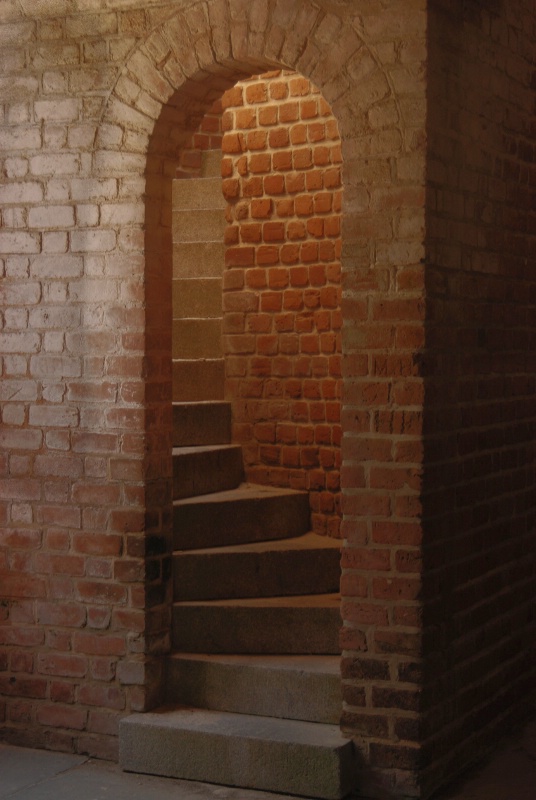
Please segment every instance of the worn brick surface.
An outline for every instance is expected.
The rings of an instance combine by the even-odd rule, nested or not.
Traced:
[[[249,479],[310,490],[313,529],[338,536],[340,513],[340,443],[341,351],[340,268],[341,149],[336,122],[326,103],[320,112],[320,93],[310,82],[291,73],[272,71],[229,89],[206,116],[183,154],[179,176],[197,174],[203,150],[222,146],[222,192],[227,201],[226,262],[223,303],[223,339],[226,362],[226,397],[233,400],[234,438],[242,444]],[[277,93],[300,100],[291,101],[297,119],[309,109],[306,123],[293,125],[287,102],[272,100]],[[289,169],[278,169],[273,159],[283,151],[289,158]],[[292,140],[306,144],[304,148],[292,149]],[[313,248],[313,258],[307,258],[307,247]]]

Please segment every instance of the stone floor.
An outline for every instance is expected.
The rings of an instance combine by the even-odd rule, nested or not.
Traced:
[[[116,764],[72,755],[16,747],[0,743],[0,800],[95,800],[288,800],[288,796],[284,795],[177,780],[123,773]],[[522,731],[506,740],[488,762],[479,766],[447,790],[435,796],[433,800],[536,800],[536,720]]]
[[[536,800],[536,719],[522,730],[503,741],[495,752],[487,762],[479,765],[446,790],[435,795],[433,800]]]

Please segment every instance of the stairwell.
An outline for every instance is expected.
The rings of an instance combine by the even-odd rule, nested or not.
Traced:
[[[341,735],[338,724],[341,711],[338,634],[339,630],[339,542],[310,532],[308,493],[245,483],[241,447],[231,443],[231,406],[220,399],[223,388],[216,329],[216,305],[211,303],[211,323],[204,330],[202,317],[178,321],[181,335],[197,337],[197,343],[181,345],[174,351],[174,447],[173,451],[174,517],[172,652],[167,661],[167,705],[149,713],[131,715],[122,721],[120,731],[120,762],[125,770],[304,796],[340,800],[356,787],[356,765],[353,744]],[[185,181],[189,204],[196,209],[211,200],[206,178]],[[183,283],[218,279],[213,266],[210,277],[182,276],[180,289],[194,294],[210,285]],[[198,314],[198,306],[192,301],[184,307]],[[195,227],[192,216],[187,227],[190,238]]]

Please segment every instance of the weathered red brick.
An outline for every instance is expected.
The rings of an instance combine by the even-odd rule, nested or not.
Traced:
[[[84,705],[95,706],[104,709],[110,709],[123,710],[126,704],[124,691],[120,688],[115,686],[108,686],[100,684],[86,683],[79,687],[78,696],[78,703]]]

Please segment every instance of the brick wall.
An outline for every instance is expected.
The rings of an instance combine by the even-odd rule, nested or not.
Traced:
[[[239,79],[280,62],[306,75],[319,89],[336,117],[343,148],[343,342],[345,382],[343,490],[345,494],[343,608],[345,731],[354,736],[378,781],[418,792],[414,755],[420,747],[416,733],[408,729],[401,740],[391,720],[419,716],[392,687],[407,679],[403,666],[412,661],[420,620],[397,614],[397,593],[402,586],[396,553],[418,547],[420,530],[415,503],[419,462],[418,376],[407,375],[405,365],[418,345],[422,322],[422,286],[418,284],[423,238],[424,127],[424,15],[421,1],[397,15],[371,8],[361,17],[350,7],[342,17],[315,7],[277,2],[266,11],[256,2],[243,9],[215,0],[206,7],[132,2],[121,9],[59,17],[48,12],[46,0],[29,17],[14,7],[3,31],[5,67],[18,95],[3,109],[2,146],[10,149],[2,166],[8,175],[0,250],[13,292],[31,276],[39,283],[58,282],[64,294],[33,302],[48,313],[49,306],[80,310],[70,339],[63,319],[49,329],[9,337],[24,389],[35,381],[36,404],[45,411],[28,415],[33,400],[24,400],[24,415],[9,425],[34,437],[23,486],[17,482],[16,459],[25,454],[4,439],[6,490],[3,507],[8,531],[12,526],[12,497],[18,493],[35,515],[28,527],[46,540],[58,522],[40,513],[49,480],[35,469],[35,454],[53,447],[56,407],[74,412],[65,452],[64,492],[57,497],[65,555],[76,555],[79,541],[89,550],[112,537],[118,551],[102,554],[91,602],[79,589],[91,576],[90,552],[59,577],[79,618],[66,618],[57,639],[55,623],[37,619],[39,604],[51,602],[54,576],[37,573],[31,557],[19,571],[34,587],[23,618],[17,609],[25,600],[22,585],[11,584],[6,596],[8,618],[3,628],[3,738],[73,751],[113,755],[118,717],[157,702],[169,623],[170,427],[171,368],[171,181],[180,165],[180,153],[216,99]],[[53,399],[31,362],[54,333],[61,358],[53,369],[60,389]],[[80,371],[86,390],[75,399],[65,394],[67,364],[75,341],[84,350]],[[96,487],[96,494],[78,494],[74,438],[91,434],[84,458],[84,482]],[[91,604],[106,612],[88,643],[86,615]],[[86,656],[87,664],[71,675],[60,655]],[[46,204],[60,207],[44,233],[39,215]],[[18,676],[11,655],[18,650],[27,655],[26,672]],[[13,295],[10,303],[28,313],[29,295]],[[57,681],[69,688],[61,700],[51,694]],[[107,657],[108,671],[95,671],[92,660]],[[6,542],[3,552],[9,561],[18,550]],[[118,451],[123,456],[122,474],[114,470]],[[109,400],[97,393],[111,381]],[[420,602],[411,596],[404,605],[417,610]],[[42,248],[59,248],[44,261]],[[43,653],[51,659],[46,671],[39,660]],[[76,723],[69,718],[73,708],[80,714]],[[25,702],[26,719],[17,715]]]
[[[429,187],[427,201],[427,354],[425,360],[425,478],[423,492],[423,516],[429,540],[423,553],[427,604],[425,614],[427,648],[424,731],[429,738],[430,783],[439,783],[496,741],[497,731],[522,721],[533,699],[536,475],[534,446],[536,429],[535,317],[536,213],[535,197],[534,118],[530,98],[534,99],[534,6],[518,1],[509,5],[468,3],[462,16],[454,18],[447,3],[438,3],[429,19],[430,42],[429,92],[434,101],[429,112]]]
[[[2,739],[113,757],[119,716],[157,703],[169,630],[171,319],[171,180],[180,164],[180,152],[214,103],[236,81],[280,64],[299,72],[319,88],[337,120],[342,146],[342,349],[343,359],[342,460],[343,520],[342,633],[343,727],[358,743],[366,769],[362,789],[372,795],[424,796],[521,708],[528,679],[529,591],[533,591],[534,479],[534,375],[533,90],[531,83],[534,12],[529,3],[465,3],[462,10],[416,0],[341,4],[239,2],[173,3],[162,0],[108,0],[104,9],[76,12],[61,0],[1,4],[0,203],[2,426],[0,434],[0,713]]]
[[[223,329],[226,358],[226,395],[233,398],[234,438],[242,443],[248,477],[254,481],[310,490],[313,529],[338,535],[339,508],[341,356],[340,265],[341,152],[337,126],[330,109],[317,90],[301,76],[277,73],[238,85],[223,96],[223,191],[228,201],[228,217]]]

